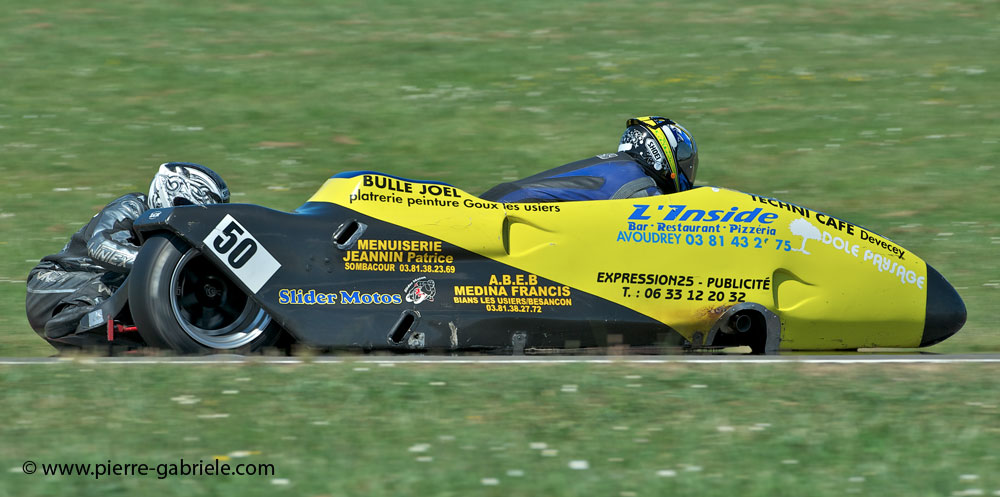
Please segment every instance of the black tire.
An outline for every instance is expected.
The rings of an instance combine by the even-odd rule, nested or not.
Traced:
[[[173,351],[180,354],[237,353],[253,352],[274,344],[283,331],[258,304],[251,299],[218,268],[199,252],[174,235],[164,233],[155,235],[144,243],[130,274],[129,301],[131,312],[139,333],[148,345]]]

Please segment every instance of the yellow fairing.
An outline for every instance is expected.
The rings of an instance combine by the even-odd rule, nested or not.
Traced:
[[[870,231],[814,211],[772,199],[721,188],[704,187],[674,194],[641,199],[533,204],[495,204],[450,186],[409,181],[375,174],[364,174],[352,177],[330,179],[309,201],[334,203],[383,221],[402,226],[521,270],[612,301],[671,326],[696,345],[725,310],[738,302],[758,302],[781,317],[781,348],[803,350],[852,349],[862,347],[914,347],[920,344],[924,323],[927,264],[898,245]]]

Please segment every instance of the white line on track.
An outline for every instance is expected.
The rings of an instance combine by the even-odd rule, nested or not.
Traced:
[[[0,365],[91,364],[149,365],[158,364],[216,365],[223,364],[324,364],[349,363],[372,364],[612,364],[775,364],[779,363],[824,364],[943,364],[966,363],[1000,363],[1000,354],[934,355],[878,355],[825,356],[728,356],[724,355],[706,356],[664,356],[658,357],[636,356],[593,356],[589,357],[513,356],[424,356],[402,357],[311,357],[307,358],[285,357],[248,357],[233,355],[222,355],[203,357],[86,357],[64,358],[0,358]]]

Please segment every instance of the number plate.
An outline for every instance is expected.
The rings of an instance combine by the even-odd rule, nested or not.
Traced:
[[[257,293],[260,289],[275,273],[282,265],[236,220],[228,213],[203,241],[207,250],[216,254],[219,258],[252,293]]]

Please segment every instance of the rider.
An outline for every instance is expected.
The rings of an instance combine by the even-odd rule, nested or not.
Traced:
[[[634,198],[685,191],[692,188],[698,164],[697,147],[690,133],[680,125],[669,119],[657,116],[630,118],[626,123],[627,127],[621,138],[617,153],[607,153],[564,165],[526,178],[498,185],[480,196],[484,199],[499,202],[547,202]]]
[[[59,253],[47,256],[30,272],[27,281],[26,311],[29,323],[37,333],[58,349],[99,344],[93,337],[74,334],[82,317],[113,293],[121,284],[131,269],[139,248],[131,230],[133,221],[148,209],[174,206],[228,203],[231,196],[227,185],[217,173],[202,165],[182,162],[163,163],[151,182],[148,195],[129,193],[118,198],[108,204],[74,235]]]

